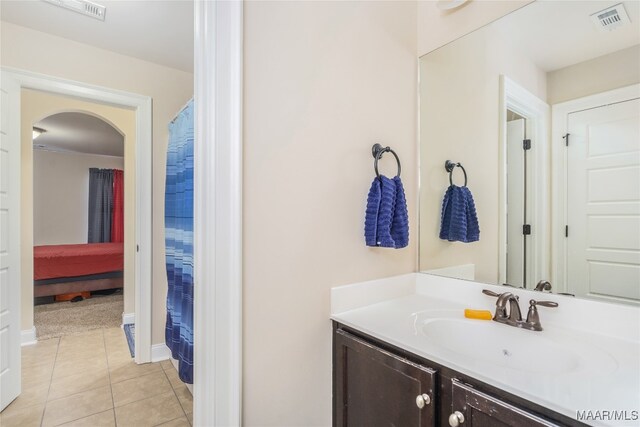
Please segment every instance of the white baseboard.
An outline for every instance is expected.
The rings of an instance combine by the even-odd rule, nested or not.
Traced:
[[[134,324],[135,322],[135,313],[123,313],[122,316],[122,325],[129,324]]]
[[[36,329],[34,325],[31,329],[21,331],[21,346],[23,346],[32,345],[37,343],[37,340]]]
[[[152,345],[151,352],[151,362],[157,362],[165,360],[171,359],[171,350],[164,344],[156,344]]]

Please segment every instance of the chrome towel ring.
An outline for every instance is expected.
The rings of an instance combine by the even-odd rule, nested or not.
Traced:
[[[383,147],[377,143],[372,146],[372,154],[375,160],[374,163],[374,167],[376,178],[380,176],[378,169],[378,161],[382,156],[386,152],[390,152],[395,157],[397,164],[397,176],[399,177],[401,173],[401,164],[398,155],[389,147]]]
[[[466,188],[467,184],[467,175],[466,171],[462,165],[461,163],[456,163],[449,160],[446,160],[445,164],[445,168],[448,173],[449,173],[449,177],[450,185],[453,185],[452,175],[455,168],[456,167],[458,167],[462,169],[464,176],[464,185]]]

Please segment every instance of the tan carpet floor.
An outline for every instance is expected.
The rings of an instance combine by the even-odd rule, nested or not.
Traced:
[[[112,295],[104,296],[96,295],[89,299],[74,303],[68,302],[63,302],[34,306],[34,322],[38,340],[75,334],[95,329],[117,327],[122,324],[123,302],[122,291]]]

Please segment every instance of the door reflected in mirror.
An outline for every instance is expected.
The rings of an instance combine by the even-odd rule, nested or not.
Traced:
[[[640,304],[640,2],[575,1],[571,2],[535,2],[420,58],[420,268],[422,272],[523,288],[538,289],[619,303]],[[460,218],[456,226],[464,228],[469,217],[468,202],[453,204],[443,198],[449,186],[449,176],[443,165],[447,159],[463,164],[468,176],[467,188],[477,213],[480,232],[479,240],[441,239],[443,226],[449,227],[449,218]],[[604,24],[597,16],[611,12],[612,5],[622,19],[613,28]]]

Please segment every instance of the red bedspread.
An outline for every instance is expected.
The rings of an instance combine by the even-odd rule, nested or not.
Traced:
[[[34,280],[38,280],[96,274],[123,270],[123,243],[101,243],[34,246]]]

